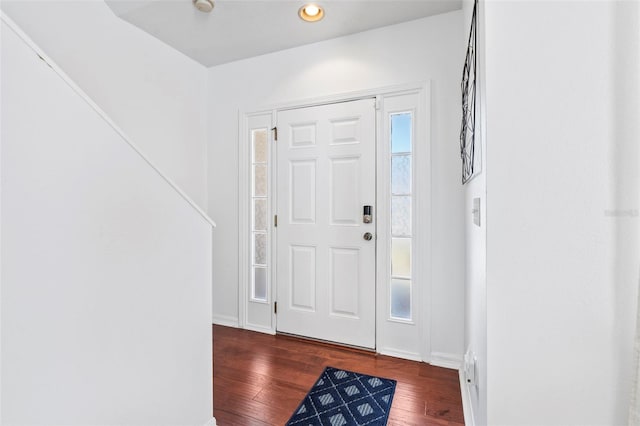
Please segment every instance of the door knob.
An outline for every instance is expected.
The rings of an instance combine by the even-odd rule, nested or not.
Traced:
[[[368,232],[367,232],[363,235],[363,239],[367,241],[370,241],[373,237],[372,233]]]

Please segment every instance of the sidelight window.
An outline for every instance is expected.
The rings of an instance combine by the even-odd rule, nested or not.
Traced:
[[[251,135],[251,148],[252,168],[251,172],[252,190],[251,196],[252,208],[252,233],[251,256],[252,267],[251,286],[251,299],[256,301],[267,302],[269,276],[268,271],[269,236],[268,231],[268,205],[269,181],[268,158],[269,154],[268,137],[268,128],[252,130]]]
[[[390,114],[391,168],[391,264],[390,299],[390,316],[395,319],[412,320],[412,215],[412,145],[413,113],[407,112]]]

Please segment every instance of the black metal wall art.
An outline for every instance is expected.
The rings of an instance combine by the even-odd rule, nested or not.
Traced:
[[[476,20],[477,0],[475,0],[473,9],[470,32],[463,71],[461,86],[462,94],[462,121],[460,135],[460,150],[462,161],[462,184],[468,182],[474,176],[475,132],[476,78]]]

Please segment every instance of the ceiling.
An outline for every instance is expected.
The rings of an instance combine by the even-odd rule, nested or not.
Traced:
[[[327,0],[315,2],[325,8],[325,18],[319,22],[307,23],[298,18],[297,11],[306,1],[278,0],[216,0],[214,9],[210,14],[199,12],[192,4],[192,0],[104,0],[116,15],[159,39],[200,63],[208,67],[359,32],[461,9],[461,0]]]

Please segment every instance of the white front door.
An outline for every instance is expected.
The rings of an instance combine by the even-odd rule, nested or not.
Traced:
[[[374,98],[278,112],[277,171],[277,303],[277,331],[368,348],[375,348],[375,294],[376,218],[375,213],[376,181],[375,158],[375,102]],[[363,223],[363,206],[371,206],[372,223]]]

